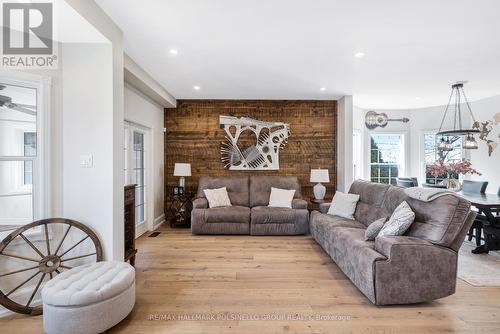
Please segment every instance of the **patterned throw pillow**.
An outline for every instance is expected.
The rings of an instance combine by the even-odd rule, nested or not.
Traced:
[[[404,234],[414,221],[415,215],[406,201],[404,201],[395,209],[390,218],[379,233],[377,237],[384,236],[400,236]]]
[[[368,241],[373,241],[377,237],[379,233],[382,229],[387,219],[387,217],[383,217],[373,222],[369,225],[365,231],[365,240]]]
[[[203,191],[206,197],[209,204],[209,208],[221,207],[225,207],[230,206],[232,205],[229,198],[226,187],[222,187],[224,188],[212,189],[204,189]]]

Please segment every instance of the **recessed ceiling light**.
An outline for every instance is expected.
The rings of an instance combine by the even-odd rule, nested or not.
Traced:
[[[322,87],[321,86],[320,91],[326,91],[326,87]]]
[[[171,49],[170,48],[169,53],[173,55],[177,55],[178,54],[178,50],[176,49]]]
[[[357,52],[353,55],[357,58],[363,58],[365,55],[365,53],[363,52]]]
[[[202,88],[200,86],[196,85],[192,87],[194,88],[192,89],[196,90],[200,90]]]

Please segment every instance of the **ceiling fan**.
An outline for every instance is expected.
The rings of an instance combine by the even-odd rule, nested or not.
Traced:
[[[8,96],[2,95],[0,93],[0,107],[4,107],[34,116],[36,116],[36,106],[32,105],[23,104],[17,103],[12,102],[12,98]],[[6,88],[6,86],[2,85],[0,85],[0,90],[2,90]]]

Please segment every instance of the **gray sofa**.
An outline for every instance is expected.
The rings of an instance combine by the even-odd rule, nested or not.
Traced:
[[[197,198],[193,202],[193,209],[191,215],[191,228],[193,234],[240,234],[263,235],[294,235],[307,234],[309,226],[309,212],[307,208],[307,202],[301,198],[301,190],[297,177],[268,176],[242,176],[238,177],[200,177]],[[292,208],[282,208],[268,207],[271,187],[296,190],[292,204]],[[228,207],[208,208],[208,202],[205,197],[203,189],[212,189],[226,187],[232,206]]]
[[[310,221],[310,233],[342,270],[368,299],[376,305],[405,304],[429,301],[453,294],[455,290],[457,271],[457,253],[475,216],[470,210],[470,202],[453,195],[442,196],[431,202],[423,202],[408,197],[402,188],[358,180],[353,183],[349,192],[361,195],[354,214],[355,221],[326,214],[330,204],[321,204],[320,211],[312,211]],[[405,199],[416,214],[415,221],[405,235],[392,237],[386,236],[377,238],[373,241],[364,241],[365,228],[371,223],[382,217],[389,217],[394,210]]]

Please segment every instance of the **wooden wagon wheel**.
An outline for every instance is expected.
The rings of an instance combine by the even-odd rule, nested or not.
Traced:
[[[0,242],[0,278],[26,272],[32,270],[33,275],[21,282],[14,288],[7,291],[0,287],[0,304],[12,311],[25,314],[34,315],[42,314],[42,305],[34,305],[33,300],[43,281],[47,275],[51,278],[55,275],[60,273],[64,270],[71,269],[66,262],[95,255],[97,262],[102,261],[102,250],[101,245],[97,236],[92,230],[79,222],[67,219],[56,218],[37,221],[23,226],[10,234]],[[25,304],[21,304],[9,298],[13,293],[35,278],[36,276],[38,279],[33,291]],[[26,243],[38,256],[36,257],[31,257],[6,250],[7,246],[15,240]],[[87,239],[92,240],[96,252],[77,256],[67,257],[66,255]],[[7,258],[14,258],[26,261],[31,263],[24,268],[4,273],[2,269],[5,267],[2,263]],[[72,246],[63,250],[63,244],[70,230],[81,230],[86,236],[79,240]],[[49,231],[49,225],[60,224],[64,233],[61,239],[55,246],[50,244]],[[38,247],[25,235],[30,235],[26,232],[37,228],[41,228],[44,236],[45,243],[44,247]],[[64,230],[64,225],[68,226]]]

